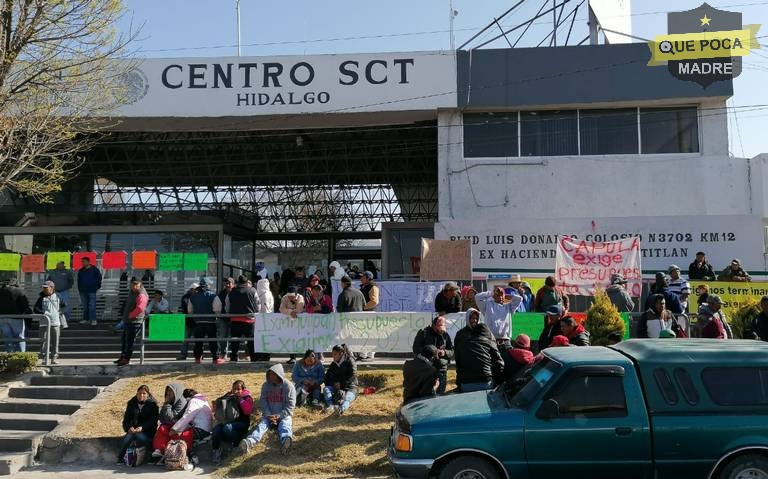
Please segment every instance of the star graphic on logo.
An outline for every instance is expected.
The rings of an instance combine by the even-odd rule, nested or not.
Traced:
[[[706,13],[703,18],[700,19],[701,23],[701,26],[708,25],[708,26],[710,25],[710,21],[711,19],[706,16]]]

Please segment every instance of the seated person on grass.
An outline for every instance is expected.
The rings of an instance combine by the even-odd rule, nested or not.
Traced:
[[[124,414],[122,425],[125,435],[122,440],[120,450],[118,454],[117,465],[124,464],[124,455],[131,443],[135,442],[138,447],[145,447],[150,446],[157,427],[159,412],[157,403],[150,393],[148,386],[142,384],[137,390],[136,395],[128,401]]]
[[[183,396],[187,401],[187,405],[182,417],[178,419],[171,428],[170,432],[171,438],[181,437],[187,444],[188,455],[192,463],[196,465],[198,461],[192,451],[193,446],[197,445],[210,439],[212,429],[213,413],[209,402],[207,398],[193,389],[184,389]],[[191,432],[191,439],[187,440],[183,435]]]
[[[345,344],[340,345],[335,345],[332,350],[332,356],[333,360],[326,372],[324,380],[325,386],[323,393],[324,399],[326,406],[326,412],[334,412],[338,415],[341,415],[348,410],[351,404],[356,399],[358,385],[357,378],[357,369],[356,364],[351,353]]]
[[[172,383],[166,386],[164,396],[164,401],[159,410],[159,417],[160,425],[155,434],[152,444],[153,449],[152,458],[157,461],[163,457],[167,445],[171,438],[171,428],[183,415],[187,404],[187,400],[183,395],[184,388],[182,383]],[[191,448],[193,439],[193,433],[185,431],[180,437],[187,443],[188,448]]]
[[[303,358],[295,363],[292,372],[292,378],[297,394],[297,398],[296,405],[300,407],[304,405],[321,406],[321,388],[324,378],[324,367],[317,359],[314,351],[310,349],[305,352]]]
[[[292,416],[296,402],[296,391],[292,383],[285,378],[284,371],[281,364],[274,364],[266,373],[267,380],[262,386],[259,403],[262,413],[262,417],[253,432],[240,442],[240,449],[245,453],[249,452],[262,438],[270,427],[276,427],[279,435],[281,446],[281,453],[286,456],[292,445]]]
[[[420,353],[413,359],[406,361],[403,368],[403,405],[421,399],[435,397],[439,381],[439,369],[435,366],[440,364],[437,356],[438,350],[436,346],[430,344],[423,347]]]
[[[253,399],[242,380],[238,380],[233,383],[231,391],[214,401],[214,412],[215,418],[218,423],[214,428],[212,434],[212,462],[219,465],[222,460],[222,451],[221,444],[224,440],[234,448],[246,435],[250,425],[250,418],[253,411]]]

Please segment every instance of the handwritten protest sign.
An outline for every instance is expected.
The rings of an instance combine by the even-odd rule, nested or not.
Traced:
[[[21,266],[22,272],[29,273],[36,273],[45,272],[45,255],[39,254],[33,254],[29,255],[24,255],[21,260]]]
[[[21,255],[17,253],[0,253],[0,271],[18,271],[20,265]]]
[[[768,295],[768,282],[721,282],[717,281],[707,282],[694,280],[690,282],[691,288],[691,295],[688,300],[689,312],[696,313],[698,309],[696,298],[696,290],[699,286],[704,284],[708,285],[710,294],[715,294],[721,297],[724,302],[728,303],[727,307],[733,309],[737,309],[744,305],[751,300],[758,300],[764,295]]]
[[[160,253],[158,261],[158,271],[180,271],[183,269],[184,261],[183,262],[184,254],[182,253]]]
[[[65,266],[67,269],[71,267],[71,254],[68,252],[48,252],[46,255],[46,269],[50,270],[55,269],[57,264],[60,262],[64,262]]]
[[[421,282],[417,283],[404,281],[376,281],[379,288],[379,304],[376,311],[383,312],[398,311],[421,312],[433,312],[435,295],[442,289],[444,282]],[[334,306],[342,289],[340,281],[331,280],[333,293],[332,298]],[[353,285],[359,289],[359,282],[354,280]]]
[[[610,278],[613,273],[621,273],[628,282],[627,287],[631,296],[639,297],[642,289],[641,280],[641,266],[640,261],[641,251],[639,238],[635,237],[609,242],[579,240],[568,237],[561,237],[557,245],[555,278],[567,294],[584,295],[594,295],[595,288],[606,288],[610,283]]]

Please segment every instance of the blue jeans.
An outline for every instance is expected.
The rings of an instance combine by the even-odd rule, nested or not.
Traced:
[[[20,342],[6,342],[6,351],[10,353],[15,352],[26,352],[26,342],[24,341],[25,337],[25,323],[23,319],[2,318],[0,321],[0,330],[4,339],[20,339]]]
[[[120,451],[118,454],[118,458],[121,459],[132,442],[136,442],[138,447],[144,446],[148,448],[150,447],[152,442],[152,438],[142,432],[133,434],[131,433],[126,433],[126,434],[121,441]]]
[[[216,318],[216,330],[217,338],[226,338],[230,336],[230,322],[229,318]],[[222,358],[226,358],[228,353],[228,341],[218,341],[218,356]]]
[[[72,307],[70,299],[70,294],[69,289],[65,291],[56,291],[56,293],[59,297],[61,301],[65,302],[65,307],[64,314],[67,321],[71,321],[71,313]]]
[[[484,383],[465,383],[461,384],[461,393],[489,390],[493,388],[493,381],[489,381]]]
[[[249,434],[247,438],[253,440],[258,443],[270,427],[271,423],[267,417],[262,417],[254,430]],[[277,427],[278,433],[281,440],[287,437],[292,437],[292,417],[289,416],[279,420]]]
[[[97,321],[96,312],[96,292],[88,293],[80,292],[80,298],[81,304],[83,311],[83,322]]]
[[[356,398],[356,394],[352,390],[347,390],[344,394],[344,399],[341,405],[341,411],[344,412],[349,408],[351,404]],[[333,387],[329,386],[326,386],[323,391],[324,400],[327,406],[333,406],[333,396],[335,391]]]
[[[248,428],[248,424],[240,421],[236,421],[215,426],[212,432],[212,448],[215,450],[220,448],[222,441],[226,442],[233,446],[235,446],[246,436]]]

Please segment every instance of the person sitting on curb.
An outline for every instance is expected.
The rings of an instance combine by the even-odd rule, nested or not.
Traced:
[[[218,422],[212,433],[212,462],[217,465],[221,463],[223,456],[221,444],[223,440],[233,447],[236,447],[248,432],[254,401],[244,382],[237,379],[232,385],[231,391],[214,401],[215,418]]]
[[[315,407],[321,407],[321,401],[322,386],[325,372],[322,363],[318,361],[313,350],[308,349],[301,360],[297,361],[294,365],[292,372],[292,378],[297,394],[296,406],[300,407],[306,404]]]
[[[413,359],[406,361],[403,368],[403,405],[422,399],[435,397],[439,383],[438,356],[438,348],[432,344],[425,345],[417,356]]]
[[[187,401],[187,405],[181,418],[175,422],[170,431],[171,438],[175,438],[180,436],[187,431],[191,431],[191,444],[188,443],[188,456],[192,464],[197,465],[198,463],[197,456],[193,454],[192,448],[209,440],[212,430],[213,412],[207,398],[193,389],[184,389],[183,396]]]
[[[152,458],[157,461],[161,460],[165,452],[166,447],[171,438],[171,428],[183,415],[187,405],[187,400],[183,395],[184,388],[182,383],[172,383],[166,386],[164,396],[164,400],[159,412],[159,426],[154,437],[152,444],[153,449]],[[192,433],[186,431],[180,435],[190,449],[192,445]]]
[[[275,364],[269,368],[266,374],[266,381],[262,386],[259,403],[262,414],[261,419],[254,430],[244,439],[240,443],[241,452],[247,453],[259,442],[270,427],[276,427],[280,438],[281,452],[284,455],[288,454],[292,445],[292,417],[296,402],[296,391],[292,383],[285,378],[282,364]]]
[[[326,406],[325,412],[334,412],[338,415],[344,414],[349,408],[354,400],[356,399],[358,383],[357,378],[357,367],[351,353],[345,344],[340,345],[335,345],[332,349],[332,356],[333,360],[326,372],[324,380],[325,386],[323,390],[323,395]]]
[[[118,453],[117,464],[121,465],[125,463],[124,455],[131,444],[135,443],[137,447],[146,447],[151,445],[157,427],[159,412],[157,403],[146,385],[141,385],[137,390],[135,396],[128,401],[123,417],[122,425],[125,435],[121,441],[120,449]]]

